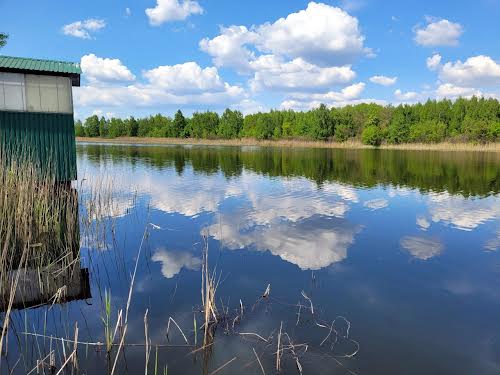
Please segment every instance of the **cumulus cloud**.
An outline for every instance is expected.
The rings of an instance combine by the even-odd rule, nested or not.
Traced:
[[[168,279],[172,278],[180,272],[183,268],[194,271],[199,270],[202,262],[200,258],[194,256],[188,252],[183,252],[167,251],[164,249],[158,249],[153,255],[151,259],[155,262],[161,262],[161,271],[164,277]]]
[[[151,25],[158,26],[164,23],[174,21],[181,21],[187,19],[190,15],[203,14],[203,9],[196,0],[157,0],[157,5],[153,8],[147,8],[145,11]]]
[[[225,90],[225,84],[219,76],[217,68],[211,67],[201,68],[196,62],[186,62],[186,63],[169,66],[161,66],[145,72],[144,75],[150,82],[150,83],[163,88],[170,92],[185,93],[212,91],[219,92]]]
[[[434,54],[434,55],[428,58],[427,57],[426,63],[427,67],[432,71],[436,70],[439,68],[441,61],[442,58],[440,54]]]
[[[125,65],[118,59],[104,58],[98,57],[94,54],[89,54],[81,57],[81,67],[85,78],[91,81],[131,81],[135,79],[135,77]]]
[[[145,82],[138,82],[126,66],[116,59],[101,58],[94,55],[89,55],[82,57],[82,68],[89,83],[75,90],[75,101],[77,105],[82,107],[99,106],[116,107],[120,106],[149,107],[157,105],[199,105],[227,103],[236,103],[244,98],[244,90],[238,86],[233,86],[223,81],[215,67],[202,68],[198,64],[191,62],[170,66],[162,66],[143,72]],[[112,82],[132,80],[130,85],[117,85]]]
[[[295,59],[289,62],[285,62],[273,55],[263,55],[250,64],[256,71],[254,77],[250,82],[252,89],[256,91],[264,89],[268,89],[288,91],[305,90],[311,89],[318,90],[322,90],[335,85],[344,84],[349,82],[355,77],[355,73],[350,66],[336,67],[321,67],[311,64],[300,58]]]
[[[258,251],[268,251],[286,261],[296,265],[303,270],[317,270],[343,260],[347,257],[347,250],[354,242],[354,235],[360,231],[359,227],[354,226],[343,219],[336,219],[328,221],[315,222],[312,218],[299,221],[292,225],[288,222],[279,221],[269,225],[260,225],[251,222],[243,225],[234,225],[235,219],[230,217],[222,217],[220,222],[208,228],[211,236],[222,242],[227,249],[238,249],[245,248]]]
[[[250,27],[238,26],[222,27],[218,36],[201,40],[199,44],[200,48],[211,56],[216,67],[231,67],[241,74],[254,75],[249,84],[253,90],[300,91],[325,91],[335,85],[345,85],[354,79],[356,75],[350,66],[358,57],[372,53],[364,45],[364,37],[361,33],[357,19],[341,9],[320,3],[310,2],[305,10],[290,14],[273,22]]]
[[[247,46],[251,46],[261,53],[286,57],[292,59],[300,58],[312,64],[323,66],[340,66],[352,63],[360,56],[371,53],[364,45],[364,37],[361,33],[357,19],[341,9],[320,3],[310,2],[305,10],[290,14],[285,18],[281,18],[273,23],[267,23],[249,28],[242,26],[233,26],[220,29],[220,35],[212,39],[203,39],[200,43],[200,48],[212,56],[216,66],[231,66],[241,68],[246,66],[257,57]]]
[[[418,216],[416,220],[416,223],[419,228],[424,231],[426,231],[430,226],[431,225],[427,218],[426,218],[423,216]]]
[[[309,109],[318,107],[321,104],[325,104],[329,106],[341,106],[347,103],[357,103],[359,97],[362,93],[366,85],[362,82],[345,87],[340,92],[332,91],[324,93],[291,93],[284,102],[282,102],[281,107],[287,109]],[[370,101],[370,99],[362,100],[363,102]]]
[[[418,99],[420,95],[416,92],[412,91],[404,92],[402,90],[398,89],[396,91],[395,89],[394,95],[398,101],[410,101],[408,102],[414,101]]]
[[[439,74],[439,76],[442,81],[454,84],[460,86],[468,87],[491,86],[500,85],[500,63],[495,61],[491,57],[483,55],[470,57],[464,62],[460,61],[452,62],[448,62],[441,67]]]
[[[426,260],[441,254],[444,248],[443,244],[439,241],[435,239],[427,238],[416,236],[407,236],[402,238],[400,242],[401,247],[407,251],[413,256],[417,258],[422,260]]]
[[[372,76],[369,80],[373,83],[378,84],[384,86],[390,86],[395,84],[397,80],[397,77],[389,77],[381,75],[375,75],[377,76]]]
[[[478,200],[470,199],[465,199],[459,196],[453,196],[448,193],[434,193],[429,195],[428,210],[428,215],[433,222],[439,222],[453,227],[460,230],[470,231],[475,229],[480,225],[492,220],[495,220],[500,217],[500,208],[490,198]]]
[[[257,27],[256,31],[260,37],[257,42],[257,47],[264,51],[268,51],[274,54],[287,56],[291,58],[302,58],[314,64],[325,65],[344,65],[352,62],[358,57],[368,52],[364,45],[364,37],[361,33],[357,19],[341,9],[326,4],[310,2],[305,10],[290,14],[285,18],[281,18],[273,23],[267,23]]]
[[[499,229],[496,233],[496,236],[486,241],[486,242],[484,246],[486,250],[493,251],[498,251],[496,250],[500,249],[500,231]]]
[[[427,47],[442,46],[457,46],[459,43],[459,39],[463,32],[463,28],[459,23],[451,22],[445,19],[441,19],[427,18],[427,25],[423,27],[419,27],[415,28],[415,40],[417,44]]]
[[[440,84],[436,90],[436,94],[438,98],[449,98],[451,99],[459,97],[483,96],[483,94],[480,90],[473,88],[456,86],[450,83]]]
[[[102,19],[91,18],[86,20],[81,21],[77,21],[63,26],[62,31],[65,35],[67,35],[83,39],[92,39],[92,33],[104,28],[106,25],[105,21]]]
[[[372,210],[376,210],[388,207],[389,203],[386,199],[380,198],[378,199],[374,199],[366,201],[363,204],[363,206],[368,208]]]

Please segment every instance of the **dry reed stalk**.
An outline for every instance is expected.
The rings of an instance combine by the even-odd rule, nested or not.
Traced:
[[[265,375],[265,372],[262,364],[256,351],[255,352],[255,348],[252,348],[253,351],[257,360],[263,375]]]
[[[122,336],[120,342],[113,366],[112,368],[111,375],[113,375],[115,371],[119,356],[121,352],[122,347],[123,347],[127,329],[127,325],[125,325],[124,331]]]
[[[182,335],[187,345],[189,345],[189,344],[188,340],[186,336],[180,327],[175,320],[171,317],[170,316],[168,322],[167,326],[167,330],[166,335],[168,340],[169,335],[170,323],[171,322],[173,322],[179,331]]]
[[[148,314],[148,310],[147,308],[144,316],[144,320],[145,340],[145,375],[149,374],[148,373],[148,366],[149,362],[151,341],[150,341],[148,333],[148,322],[147,318]]]
[[[276,362],[276,369],[277,373],[279,373],[281,369],[281,342],[282,328],[283,322],[281,322],[278,336],[277,343]]]
[[[345,142],[335,142],[291,139],[271,140],[260,140],[248,138],[223,140],[225,139],[196,139],[190,138],[186,139],[176,138],[152,138],[130,137],[122,137],[114,139],[105,139],[82,137],[78,137],[76,142],[131,144],[147,144],[208,145],[235,146],[289,147],[305,148],[362,149],[375,149],[376,147],[362,144],[361,142],[354,140],[349,140]],[[471,151],[494,152],[500,152],[500,142],[493,143],[481,144],[458,142],[460,143],[442,142],[437,144],[421,143],[408,143],[395,145],[385,144],[377,147],[381,149],[422,150],[451,151]]]
[[[231,363],[237,359],[237,357],[233,357],[233,358],[221,366],[219,367],[215,370],[208,374],[210,375],[214,375],[223,369]]]

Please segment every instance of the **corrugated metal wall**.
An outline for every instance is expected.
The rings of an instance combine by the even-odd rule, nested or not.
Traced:
[[[39,168],[42,173],[48,173],[54,176],[57,181],[71,181],[77,179],[76,152],[73,114],[20,112],[0,111],[0,149],[6,161],[16,160],[22,162],[29,160]]]

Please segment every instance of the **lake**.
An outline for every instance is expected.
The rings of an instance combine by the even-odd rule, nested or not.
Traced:
[[[298,373],[298,366],[307,374],[500,374],[500,155],[493,153],[372,150],[296,149],[247,147],[183,146],[141,146],[78,144],[77,149],[79,180],[75,186],[83,203],[88,195],[104,187],[112,198],[112,209],[104,213],[94,209],[92,216],[106,224],[93,230],[102,236],[81,232],[81,267],[87,269],[91,296],[63,304],[16,311],[14,317],[21,331],[45,332],[46,336],[73,338],[75,320],[79,328],[79,341],[103,342],[104,295],[110,290],[112,321],[127,304],[130,283],[137,265],[131,299],[126,340],[129,345],[117,364],[117,373],[144,373],[145,312],[152,346],[149,361],[149,373],[163,373],[167,364],[169,374],[230,373],[251,374],[276,373],[277,337],[283,347],[280,366],[283,373]],[[226,317],[217,324],[214,341],[207,350],[192,353],[202,340],[200,319],[202,250],[207,246],[209,266],[218,283],[216,294],[217,309]],[[79,346],[79,367],[85,373],[106,373],[105,349]],[[37,357],[50,345],[50,340],[31,338],[25,352]],[[168,321],[171,316],[183,332]],[[90,209],[81,204],[82,214]]]

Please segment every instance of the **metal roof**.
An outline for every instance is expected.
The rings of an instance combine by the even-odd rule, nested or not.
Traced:
[[[0,56],[0,70],[5,69],[9,69],[23,71],[44,72],[70,74],[76,74],[80,75],[82,72],[79,64],[77,63],[38,59],[6,56]]]

